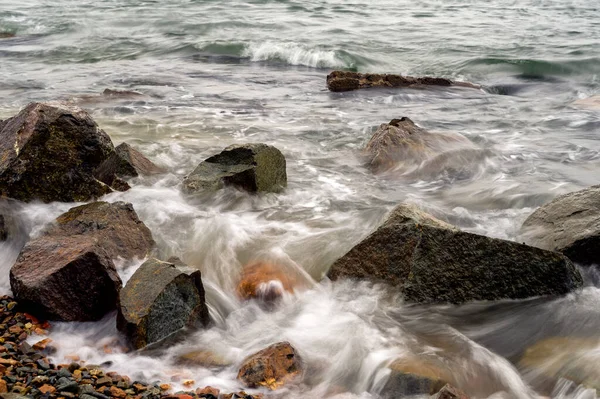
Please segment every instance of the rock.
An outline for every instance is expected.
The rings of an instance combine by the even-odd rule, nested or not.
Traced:
[[[392,169],[406,171],[449,151],[463,149],[475,149],[474,145],[464,136],[457,134],[431,133],[419,127],[410,118],[405,117],[398,119],[394,119],[389,123],[380,125],[367,144],[364,150],[368,166],[373,172],[378,173]]]
[[[237,377],[239,379],[250,388],[265,387],[274,390],[280,387],[295,377],[300,374],[302,367],[301,360],[293,347],[287,342],[281,342],[272,345],[250,356],[244,360]]]
[[[72,208],[57,218],[55,224],[45,231],[41,239],[45,237],[60,237],[83,236],[87,237],[89,241],[95,241],[106,253],[112,259],[119,258],[130,259],[137,258],[142,259],[146,257],[154,247],[155,243],[150,231],[138,217],[131,203],[119,202],[109,203],[100,201]]]
[[[582,108],[598,110],[600,110],[600,96],[596,95],[598,96],[592,96],[584,99],[580,99],[574,102],[573,105]]]
[[[385,87],[400,88],[430,86],[459,86],[480,89],[480,86],[471,83],[454,81],[446,78],[424,77],[416,77],[387,74],[368,74],[346,71],[334,71],[327,76],[327,86],[330,91],[337,92],[348,91],[365,88],[376,87]]]
[[[582,277],[572,263],[563,255],[513,242],[460,231],[421,211],[413,205],[400,204],[378,229],[353,248],[330,267],[328,275],[332,280],[343,278],[364,279],[386,283],[403,293],[407,301],[425,303],[462,303],[474,300],[518,299],[536,296],[562,295],[582,286]]]
[[[15,37],[16,36],[14,32],[10,32],[4,31],[5,32],[0,32],[0,39],[11,38]]]
[[[434,397],[433,395],[432,399],[470,399],[464,392],[453,386],[447,383]]]
[[[398,359],[388,366],[392,370],[380,393],[381,398],[393,398],[416,395],[430,395],[434,394],[440,390],[452,376],[442,370],[415,357],[409,357]]]
[[[287,185],[286,161],[283,155],[277,148],[264,144],[247,144],[243,145],[233,145],[228,147],[220,153],[207,159],[199,165],[190,175],[186,177],[183,184],[184,190],[188,193],[193,193],[203,189],[215,190],[227,186],[233,186],[252,193],[261,192],[281,192]]]
[[[10,272],[10,281],[13,294],[32,313],[56,320],[73,321],[84,321],[99,320],[108,312],[116,308],[118,292],[122,284],[111,258],[95,241],[83,236],[43,237],[28,242]]]
[[[160,168],[138,151],[133,148],[127,143],[123,143],[115,148],[115,152],[98,167],[94,173],[97,179],[112,187],[118,189],[122,187],[124,188],[123,183],[128,184],[119,180],[119,178],[123,179],[132,177],[153,175],[157,174],[164,173],[164,169]]]
[[[114,152],[112,142],[106,133],[100,129],[87,112],[77,107],[56,103],[31,103],[17,115],[0,123],[0,193],[4,196],[24,201],[39,200],[44,202],[59,201],[68,202],[87,201],[113,191],[107,185],[97,180],[93,175],[93,170]]]
[[[117,320],[117,328],[126,334],[133,346],[138,349],[159,341],[173,334],[186,327],[201,325],[207,325],[209,321],[208,311],[205,302],[205,295],[199,270],[179,265],[178,262],[163,262],[156,259],[150,259],[139,267],[121,291]]]
[[[204,388],[199,388],[195,390],[196,396],[197,394],[199,398],[214,399],[218,399],[219,397],[220,390],[216,388],[209,386],[208,386]]]
[[[521,236],[527,243],[544,249],[561,252],[575,262],[585,265],[600,264],[600,185],[590,187],[583,190],[559,196],[549,203],[540,207],[527,218],[521,228]]]
[[[290,292],[294,292],[295,279],[280,266],[269,262],[255,262],[244,266],[242,270],[242,275],[237,287],[237,293],[239,297],[246,300],[253,299],[259,299],[267,302],[271,302],[281,297],[284,291]]]
[[[126,90],[118,90],[108,89],[108,88],[103,91],[102,95],[106,97],[125,98],[131,98],[142,97],[145,95],[144,94],[136,91]]]
[[[597,366],[600,359],[598,352],[600,342],[599,338],[571,337],[551,337],[540,341],[527,349],[519,362],[519,366],[527,370],[528,376],[544,380],[535,382],[540,383],[547,382],[547,388],[551,389],[561,377],[587,387],[600,390],[600,371]]]
[[[212,352],[207,350],[196,350],[184,353],[176,357],[176,364],[205,367],[222,368],[231,365],[232,362],[227,359]]]

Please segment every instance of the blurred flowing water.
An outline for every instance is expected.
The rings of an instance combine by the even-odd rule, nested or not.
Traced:
[[[587,387],[599,386],[597,366],[600,362],[600,295],[594,269],[584,270],[589,284],[583,291],[557,299],[426,307],[404,304],[375,284],[321,281],[329,265],[375,228],[393,206],[407,199],[468,231],[514,240],[521,223],[535,208],[558,195],[598,183],[600,111],[573,106],[574,101],[600,94],[600,5],[593,0],[392,1],[286,0],[272,1],[174,0],[169,2],[121,0],[0,1],[0,37],[0,67],[0,119],[11,116],[30,101],[73,100],[88,110],[116,144],[127,141],[170,172],[161,178],[136,178],[130,192],[109,194],[105,201],[129,201],[152,231],[162,256],[176,255],[202,271],[214,327],[193,333],[166,352],[121,354],[113,315],[98,323],[55,324],[51,337],[59,343],[58,363],[74,353],[89,363],[110,362],[110,368],[140,379],[178,382],[191,377],[197,386],[212,385],[228,390],[237,389],[236,370],[243,357],[272,343],[288,339],[298,350],[309,369],[301,385],[285,388],[281,397],[377,398],[394,359],[426,359],[475,398],[596,398],[595,390],[553,377],[557,368],[584,379]],[[372,175],[363,165],[360,152],[378,125],[406,115],[427,130],[462,133],[483,151],[479,157],[457,160],[446,169],[420,170],[410,178]],[[277,146],[287,158],[289,187],[283,194],[251,196],[231,189],[189,198],[180,192],[180,182],[199,162],[232,143],[263,142]],[[241,303],[234,294],[241,266],[255,259],[271,259],[305,273],[305,288],[285,298],[276,310],[266,311],[253,302]],[[333,94],[325,88],[325,76],[332,69],[442,76],[482,84],[484,89],[370,90]],[[9,204],[22,220],[15,240],[0,244],[0,288],[9,293],[8,272],[25,241],[74,204]],[[543,339],[558,337],[586,342],[567,356],[551,356],[528,368],[520,360],[525,350]],[[228,366],[208,368],[177,365],[176,357],[190,350],[209,350]],[[142,97],[109,99],[100,95],[105,88],[139,91]],[[119,265],[125,280],[143,260]]]

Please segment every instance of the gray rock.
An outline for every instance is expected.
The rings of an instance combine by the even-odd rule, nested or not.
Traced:
[[[244,145],[235,145],[228,147],[220,153],[207,159],[199,165],[190,175],[186,177],[183,183],[184,190],[188,193],[192,193],[202,190],[216,190],[228,185],[253,193],[260,192],[281,192],[287,185],[286,161],[283,155],[277,148],[264,144],[246,144]]]
[[[103,195],[112,191],[110,187],[93,177],[93,170],[114,152],[112,142],[106,133],[100,129],[87,112],[79,108],[59,103],[31,103],[17,115],[0,123],[0,195],[24,201],[39,200],[46,202],[57,201],[71,202],[86,201]]]
[[[583,190],[566,194],[558,197],[549,203],[540,207],[526,219],[521,228],[521,234],[526,243],[545,249],[561,252],[573,261],[584,265],[595,264],[600,264],[600,186],[593,186]]]
[[[150,259],[139,267],[121,291],[118,311],[117,324],[118,329],[126,334],[133,346],[138,349],[162,340],[186,327],[207,325],[209,321],[208,311],[205,302],[205,295],[200,271],[182,265],[181,261],[171,262],[163,262],[156,259]]]
[[[380,393],[381,398],[386,399],[394,399],[407,396],[420,395],[430,395],[434,394],[444,387],[445,383],[439,380],[420,375],[392,370],[392,371],[386,383]]]
[[[566,257],[560,254],[509,241],[491,238],[454,229],[410,205],[402,204],[393,211],[386,222],[332,265],[327,275],[333,280],[342,278],[365,279],[389,284],[404,293],[405,299],[411,302],[430,303],[462,303],[474,300],[495,300],[507,298],[516,299],[548,295],[562,295],[582,286],[582,278],[578,271]]]
[[[140,176],[145,176],[165,173],[164,169],[160,168],[138,151],[133,148],[127,143],[123,143],[115,148],[115,152],[102,163],[98,167],[94,172],[97,179],[114,188],[123,191],[129,187],[122,179]]]
[[[447,87],[450,86],[459,86],[480,89],[481,86],[467,82],[454,81],[446,78],[426,77],[417,77],[388,74],[369,74],[346,71],[334,71],[328,75],[326,80],[328,89],[334,92],[340,92],[366,88],[376,87],[399,88],[437,86]]]

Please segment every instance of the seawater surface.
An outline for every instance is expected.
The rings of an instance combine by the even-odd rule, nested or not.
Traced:
[[[470,232],[516,240],[520,224],[534,209],[558,195],[598,183],[600,111],[576,107],[573,102],[600,94],[600,6],[593,0],[391,1],[195,1],[73,0],[19,2],[0,0],[0,37],[0,70],[0,120],[13,115],[31,101],[66,100],[84,106],[117,144],[127,141],[170,172],[160,177],[134,179],[131,191],[106,195],[105,201],[128,200],[151,230],[163,257],[175,255],[202,271],[214,327],[193,333],[166,351],[133,354],[120,352],[114,314],[97,323],[56,324],[50,336],[58,343],[57,363],[75,354],[91,364],[110,362],[111,368],[139,379],[179,382],[190,377],[199,386],[212,385],[227,390],[237,390],[236,367],[245,356],[284,339],[296,347],[309,369],[302,384],[284,389],[282,397],[376,398],[390,373],[387,365],[397,359],[423,359],[445,372],[454,383],[476,398],[596,398],[595,390],[552,377],[558,369],[584,378],[587,386],[599,386],[600,342],[600,295],[594,269],[584,270],[588,283],[582,291],[557,299],[426,307],[405,304],[376,285],[322,281],[329,265],[375,228],[396,204],[408,200]],[[461,133],[481,149],[480,157],[453,161],[449,168],[419,170],[410,177],[375,176],[364,167],[360,152],[378,125],[405,115],[430,131]],[[277,146],[287,158],[289,186],[284,193],[253,196],[229,189],[193,197],[181,194],[180,182],[199,162],[232,143],[263,142]],[[271,259],[303,272],[307,288],[285,298],[276,310],[266,311],[253,302],[241,303],[234,294],[242,265],[256,259]],[[376,89],[334,94],[325,89],[325,76],[333,69],[439,76],[479,83],[483,90],[451,88],[391,90]],[[23,220],[19,238],[0,244],[0,288],[9,293],[8,272],[25,240],[75,204],[15,204]],[[526,349],[547,338],[576,342],[571,356],[557,355],[526,368],[519,361]],[[192,350],[209,350],[229,366],[210,368],[177,365],[177,356]],[[139,91],[142,97],[114,99],[100,96],[104,88]],[[127,280],[141,261],[120,264],[120,274]]]

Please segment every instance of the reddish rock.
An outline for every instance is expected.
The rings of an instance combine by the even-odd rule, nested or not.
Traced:
[[[263,350],[252,355],[245,359],[240,369],[237,377],[250,388],[254,388],[263,386],[273,390],[277,389],[301,373],[302,366],[300,358],[293,347],[287,342],[281,342],[272,345]]]
[[[56,391],[56,388],[50,385],[46,384],[45,384],[38,388],[41,393],[42,391],[42,394],[53,393]]]
[[[268,301],[272,301],[282,296],[283,291],[293,292],[295,283],[295,279],[291,276],[280,266],[272,263],[264,262],[254,262],[243,267],[242,272],[241,279],[237,287],[237,293],[239,297],[246,300],[256,298]]]
[[[434,399],[470,399],[464,392],[453,386],[447,383],[436,395],[431,398]]]
[[[220,391],[219,389],[209,386],[208,386],[204,388],[200,388],[196,389],[195,393],[201,398],[212,399],[216,399],[219,397]]]
[[[0,393],[6,393],[8,392],[7,385],[6,381],[4,379],[0,379]]]
[[[39,341],[32,346],[34,350],[42,351],[46,349],[46,347],[53,341],[49,338],[42,339],[44,340]]]
[[[125,398],[127,395],[123,390],[115,386],[111,386],[110,389],[110,393],[112,397],[117,398]]]

